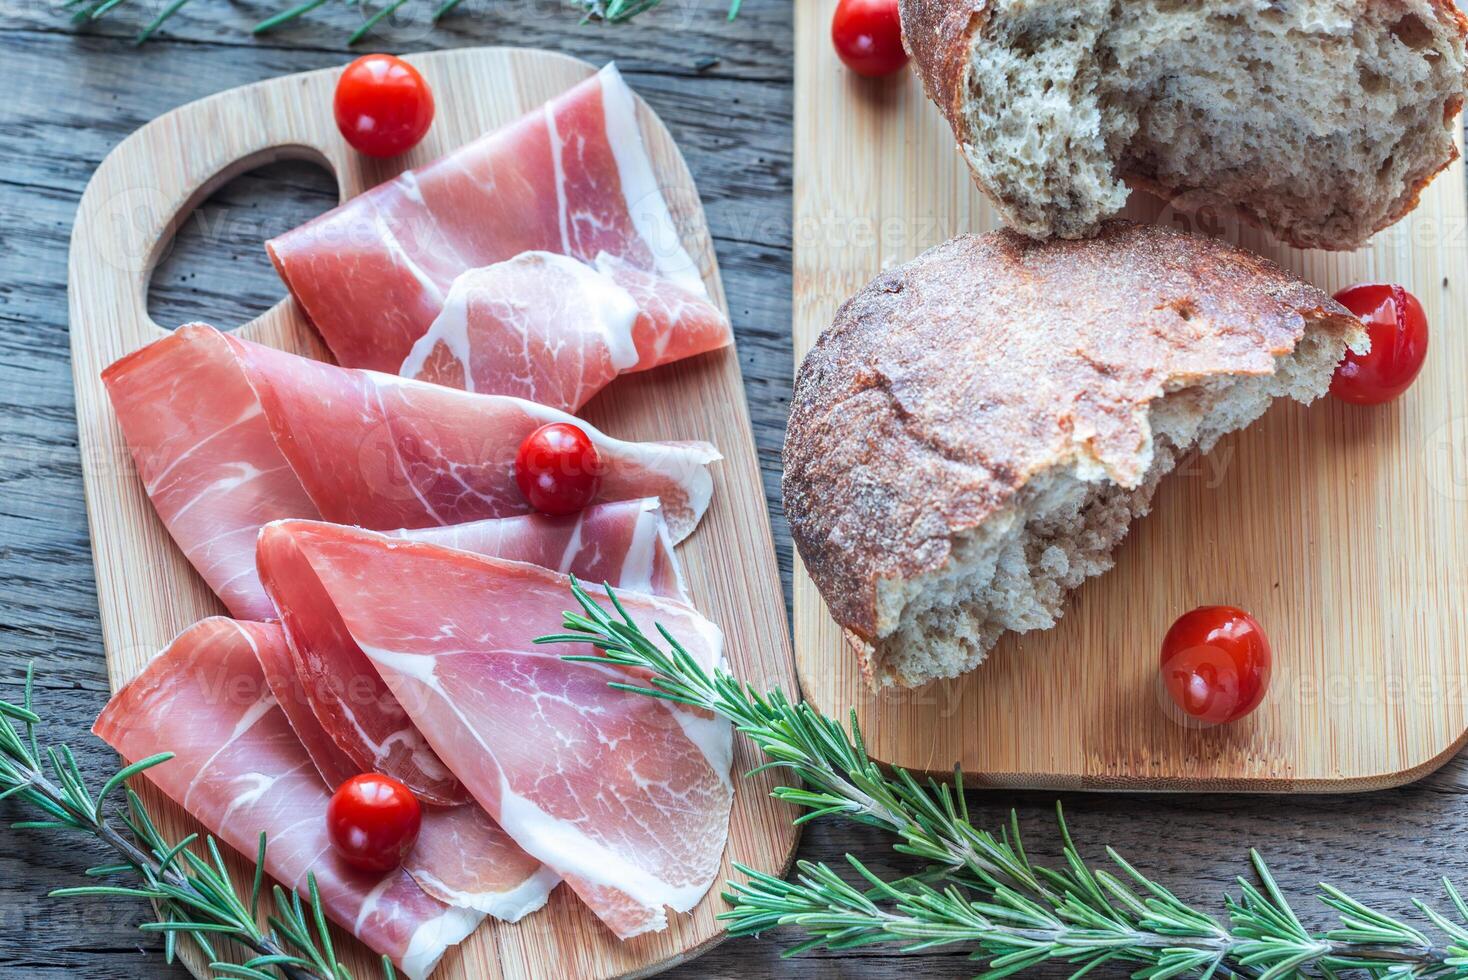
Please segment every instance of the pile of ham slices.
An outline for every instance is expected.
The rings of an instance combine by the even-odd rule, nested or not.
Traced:
[[[231,613],[187,628],[108,704],[93,729],[128,759],[175,753],[146,775],[220,838],[250,857],[266,832],[269,874],[296,889],[314,872],[326,914],[413,977],[423,977],[488,914],[511,922],[541,907],[562,880],[621,939],[667,927],[667,909],[690,911],[719,872],[733,794],[730,727],[700,712],[611,687],[621,669],[561,659],[592,648],[534,646],[535,637],[559,631],[571,575],[616,586],[629,614],[647,629],[661,623],[710,669],[722,661],[722,634],[690,605],[673,547],[695,528],[711,499],[711,444],[625,442],[582,423],[604,466],[597,501],[568,518],[532,514],[512,475],[517,446],[541,424],[566,420],[614,377],[729,345],[730,329],[681,244],[637,127],[635,97],[611,67],[506,128],[387,183],[266,244],[279,272],[341,365],[314,362],[194,323],[108,367],[103,377],[150,501],[175,541]],[[370,770],[401,780],[425,806],[421,835],[402,867],[382,875],[355,870],[332,850],[325,806],[341,781]]]

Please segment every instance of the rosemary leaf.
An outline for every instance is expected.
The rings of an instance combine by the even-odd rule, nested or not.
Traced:
[[[351,34],[346,42],[348,46],[354,45],[367,35],[380,22],[403,6],[408,0],[391,0],[388,4],[368,18],[364,23]]]
[[[251,33],[257,35],[265,33],[293,20],[323,5],[327,0],[305,0],[305,1],[269,17],[259,22],[251,29]]]
[[[134,44],[139,45],[144,43],[174,14],[189,0],[171,0],[171,2],[143,28],[134,40]]]

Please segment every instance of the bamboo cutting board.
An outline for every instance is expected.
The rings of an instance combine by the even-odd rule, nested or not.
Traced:
[[[348,149],[336,131],[331,108],[337,69],[285,77],[225,92],[170,112],[128,137],[101,164],[80,202],[70,253],[70,314],[77,411],[102,624],[112,687],[121,686],[184,626],[223,610],[171,541],[143,493],[98,374],[107,364],[164,334],[146,313],[149,275],[180,222],[213,190],[245,171],[283,157],[314,159],[335,173],[344,199],[520,116],[592,74],[593,67],[563,55],[492,47],[411,56],[436,92],[439,114],[425,142],[404,158],[388,162],[366,160]],[[697,606],[724,629],[734,671],[760,688],[796,689],[782,597],[737,356],[730,349],[617,381],[583,413],[594,425],[627,439],[708,439],[723,451],[712,505],[699,530],[678,550]],[[686,960],[723,937],[715,916],[723,908],[718,883],[691,915],[676,917],[667,931],[620,943],[562,886],[546,908],[513,925],[490,921],[447,957],[435,976],[447,980],[524,976],[582,978],[649,974]],[[797,837],[788,808],[767,797],[774,781],[767,775],[739,783],[721,879],[732,876],[731,861],[782,873],[790,864]],[[699,260],[712,297],[725,304],[715,258],[696,188],[672,137],[649,108],[639,104],[640,123],[659,179],[689,253]],[[295,304],[287,299],[238,331],[243,337],[321,357],[325,351]],[[180,809],[138,781],[172,839],[201,828]],[[346,961],[358,978],[377,975],[376,958],[354,941],[346,940]],[[739,738],[734,767],[744,772],[759,763],[748,743]],[[206,969],[196,956],[189,964],[198,976]],[[236,872],[243,877],[247,862],[235,859]]]
[[[1150,515],[1134,525],[1112,571],[1077,590],[1056,630],[1003,639],[985,665],[965,678],[879,698],[867,690],[820,596],[797,561],[793,604],[797,662],[805,695],[829,715],[856,711],[874,756],[913,769],[948,771],[957,763],[978,782],[1004,786],[1098,789],[1336,791],[1382,788],[1424,775],[1464,744],[1468,695],[1468,225],[1462,162],[1434,181],[1414,214],[1354,254],[1303,252],[1273,245],[1197,200],[1165,208],[1138,192],[1131,216],[1213,234],[1266,254],[1330,292],[1363,281],[1399,281],[1423,300],[1433,332],[1426,370],[1405,397],[1388,406],[1361,409],[1326,399],[1309,408],[1278,404],[1264,419],[1164,480]],[[955,235],[998,227],[995,215],[971,182],[947,125],[913,73],[868,82],[842,69],[828,35],[836,0],[796,4],[794,343],[797,364],[845,299],[878,274]],[[1187,730],[1166,719],[1154,683],[1161,638],[1175,617],[1197,605],[1239,604],[1260,618],[1273,644],[1276,671],[1266,703],[1249,719],[1224,729]]]

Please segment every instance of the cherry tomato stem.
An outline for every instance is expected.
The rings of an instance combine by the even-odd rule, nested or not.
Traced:
[[[583,509],[594,500],[600,487],[602,467],[598,452],[585,431],[572,423],[550,423],[537,429],[524,439],[517,454],[514,471],[517,484],[529,505],[543,514],[560,515],[575,513]]]
[[[361,153],[375,157],[392,157],[411,149],[424,137],[434,118],[435,104],[428,84],[414,67],[401,59],[385,54],[369,54],[349,64],[338,81],[334,99],[334,112],[338,127],[346,141]]]
[[[412,792],[398,781],[377,773],[367,773],[347,779],[334,793],[327,807],[328,835],[335,849],[345,862],[363,871],[384,872],[400,866],[415,844],[421,828],[422,816],[420,804]]]

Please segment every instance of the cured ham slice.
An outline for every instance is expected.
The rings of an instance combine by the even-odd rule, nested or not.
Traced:
[[[453,281],[463,272],[501,262],[528,251],[550,251],[591,263],[603,252],[678,284],[697,297],[705,294],[698,268],[684,249],[655,176],[637,123],[637,100],[613,65],[512,124],[423,167],[410,170],[265,245],[283,280],[342,364],[395,373],[441,311]]]
[[[554,517],[538,514],[419,529],[391,531],[391,535],[500,558],[534,564],[568,574],[588,582],[690,602],[681,572],[657,499],[651,498],[594,505],[574,515]]]
[[[723,313],[707,299],[704,290],[691,290],[683,283],[660,276],[617,256],[602,252],[594,261],[597,269],[614,280],[632,296],[639,310],[633,329],[633,339],[639,361],[631,370],[640,371],[733,344],[732,328]]]
[[[560,876],[519,847],[477,803],[450,807],[424,806],[421,835],[402,867],[427,894],[450,906],[475,911],[512,923],[544,907]]]
[[[555,873],[519,848],[476,804],[452,807],[425,806],[419,840],[402,865],[424,891],[443,902],[513,922],[544,905],[559,879]],[[329,790],[365,770],[337,746],[318,720],[292,658],[286,637],[279,626],[273,624],[257,629],[250,625],[254,652],[270,692]]]
[[[603,252],[593,267],[569,257],[547,252],[527,252],[503,262],[462,273],[452,284],[441,310],[426,333],[419,337],[398,372],[404,376],[483,393],[517,396],[573,413],[620,373],[643,370],[729,345],[733,338],[726,317],[704,297]]]
[[[713,489],[707,465],[721,456],[707,443],[631,443],[613,439],[568,414],[517,398],[474,394],[373,372],[339,368],[226,336],[256,385],[279,447],[326,520],[377,529],[426,527],[528,513],[530,509],[513,478],[513,460],[523,439],[538,427],[556,421],[582,427],[596,447],[604,468],[597,502],[657,497],[674,541],[687,537],[707,507]]]
[[[330,796],[262,676],[254,647],[285,642],[278,626],[211,618],[188,629],[110,700],[92,729],[127,759],[136,760],[167,750],[176,757],[146,771],[146,778],[199,819],[216,837],[253,859],[261,832],[267,833],[266,870],[287,888],[304,889],[308,872],[314,873],[325,914],[377,952],[389,957],[411,978],[426,978],[446,950],[470,934],[482,917],[479,913],[447,905],[426,894],[402,869],[381,875],[357,871],[340,860],[328,840],[324,813]]]
[[[455,279],[433,324],[413,345],[398,374],[476,392],[516,395],[572,413],[620,372],[633,368],[638,360],[631,330],[640,310],[628,292],[590,266],[570,257],[544,252],[528,252],[507,261],[465,272]]]
[[[289,638],[290,670],[308,704],[316,732],[302,738],[311,749],[323,733],[334,745],[317,763],[330,782],[332,773],[378,771],[400,780],[424,800],[445,805],[465,804],[472,798],[430,747],[352,637],[283,525],[270,525],[260,532],[257,557],[259,574]],[[485,521],[445,528],[392,532],[396,536],[427,541],[470,552],[531,563],[623,588],[685,600],[682,579],[652,500],[604,504],[567,519],[538,516]]]
[[[596,256],[596,268],[553,252],[526,252],[502,263],[471,270],[455,279],[438,316],[413,346],[399,372],[402,376],[491,395],[513,395],[572,413],[624,371],[642,371],[733,343],[727,318],[708,299],[605,253]]]
[[[269,633],[270,642],[254,642],[254,649],[266,684],[325,784],[333,790],[347,780],[366,771],[338,748],[329,734],[316,718],[304,685],[296,671],[285,633],[277,624],[270,624],[269,630],[257,631],[257,636]]]
[[[316,518],[320,512],[280,452],[256,391],[222,336],[206,327],[184,327],[174,334],[116,362],[102,374],[147,494],[162,520],[193,566],[236,617],[263,620],[273,613],[254,572],[254,546],[260,525],[282,517]]]
[[[625,938],[666,927],[666,907],[687,912],[705,894],[719,870],[732,802],[730,726],[667,701],[613,689],[608,682],[629,676],[617,667],[563,661],[564,654],[593,652],[593,647],[542,647],[531,642],[536,636],[557,631],[570,597],[567,577],[549,570],[349,528],[306,522],[283,522],[265,532],[289,541],[300,577],[314,576],[345,627],[426,739],[489,814],[528,852],[555,870],[618,936]],[[629,593],[620,596],[629,613],[646,629],[660,622],[707,666],[720,658],[721,638],[716,627],[680,603]]]
[[[108,367],[103,376],[148,495],[173,538],[236,617],[262,620],[273,614],[254,568],[254,546],[259,527],[273,519],[315,517],[380,529],[432,527],[528,513],[529,509],[513,480],[513,460],[521,440],[535,428],[550,421],[573,421],[589,433],[606,467],[599,499],[609,501],[658,497],[673,541],[689,534],[708,505],[713,485],[706,466],[720,455],[705,443],[631,443],[613,439],[560,412],[515,398],[471,394],[373,372],[344,369],[241,340],[202,324],[189,325]]]
[[[344,765],[355,773],[377,771],[401,781],[423,802],[447,806],[466,804],[471,798],[428,745],[380,681],[332,610],[331,603],[314,580],[284,575],[289,556],[268,524],[260,534],[260,572],[287,635],[291,677],[308,705],[314,724],[311,736],[303,738],[322,772],[339,773]],[[319,749],[322,735],[331,741],[331,750]]]

